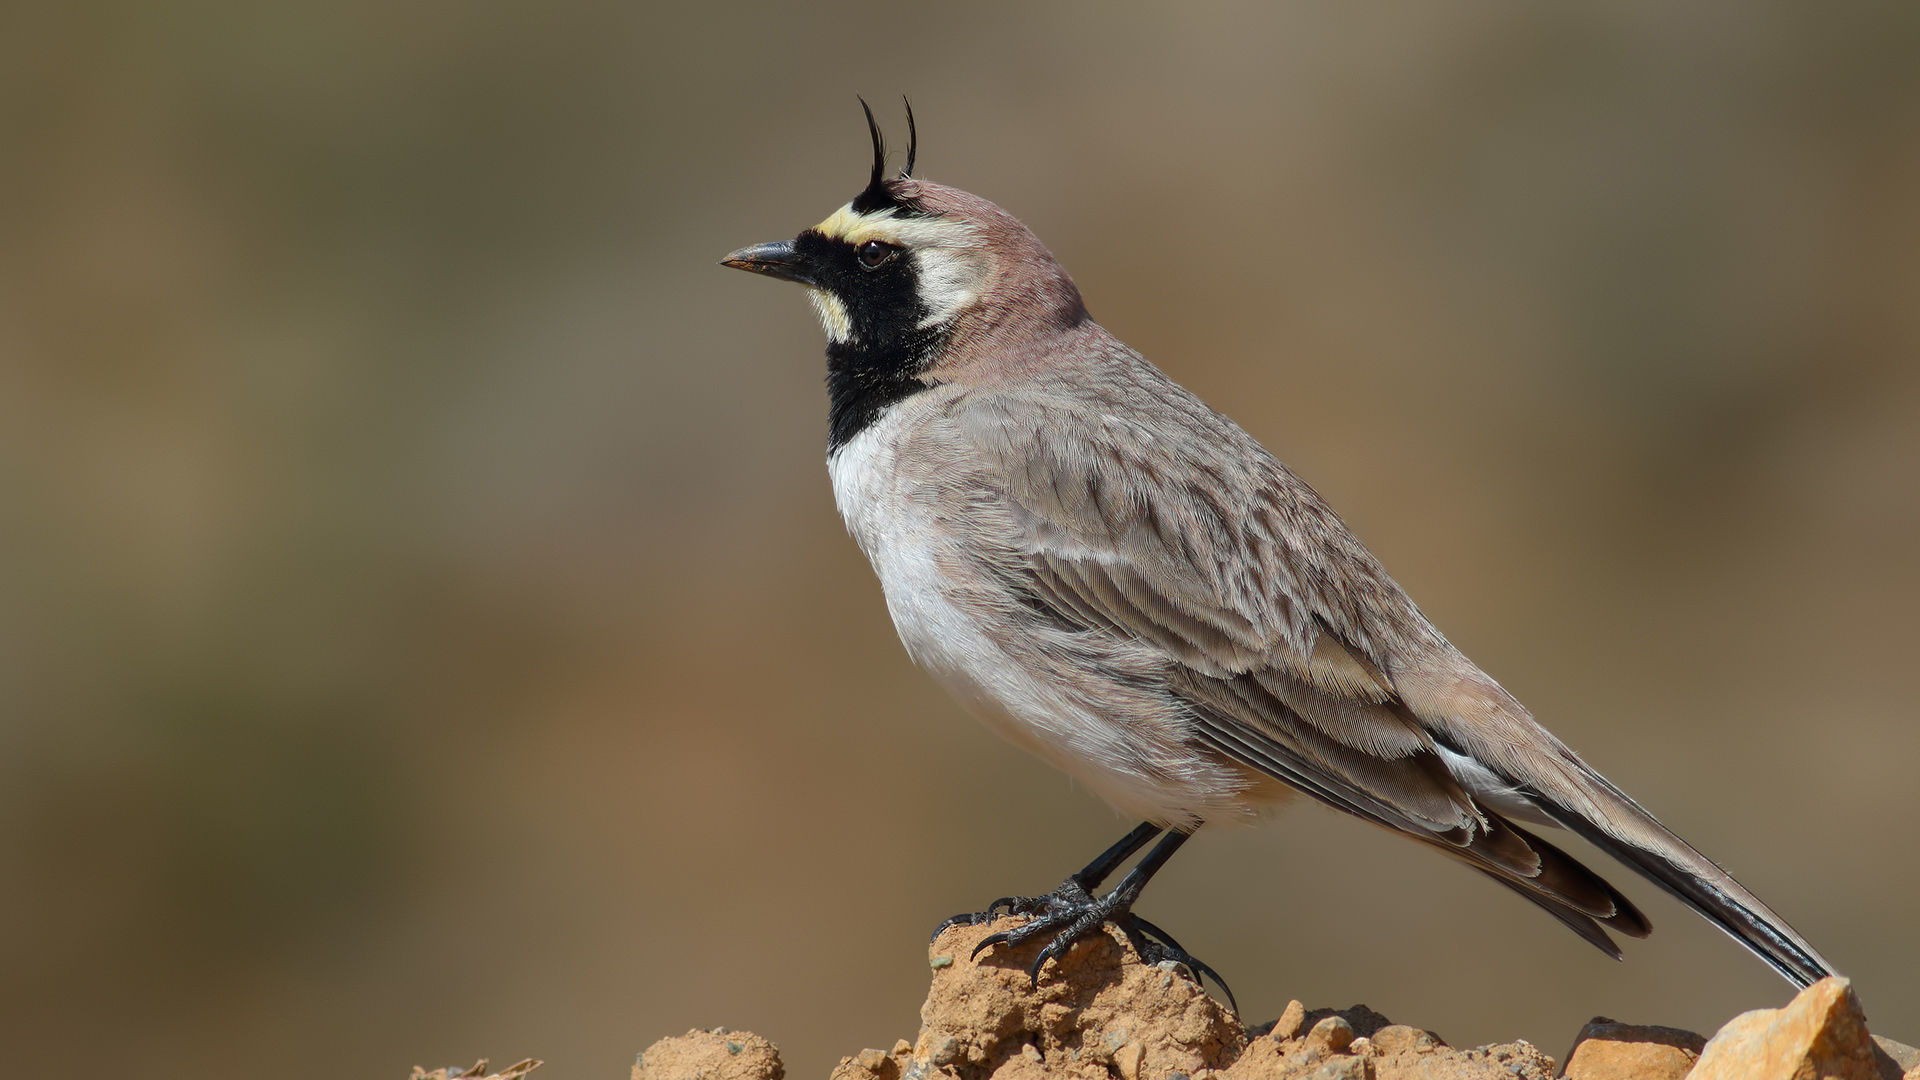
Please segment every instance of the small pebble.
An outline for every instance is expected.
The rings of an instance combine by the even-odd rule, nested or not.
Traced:
[[[898,1039],[892,1048],[891,1054],[895,1056],[910,1054],[912,1050],[912,1046],[906,1039]]]
[[[1443,1045],[1432,1033],[1405,1025],[1391,1025],[1377,1030],[1370,1040],[1384,1055],[1408,1050],[1418,1053],[1429,1053]]]
[[[932,969],[937,970],[950,966],[953,962],[952,956],[938,956],[931,959],[930,966]]]
[[[738,1055],[744,1050],[744,1043],[730,1040],[725,1043],[727,1051],[731,1055]]]
[[[1303,1004],[1297,1000],[1292,1000],[1288,1004],[1270,1032],[1270,1036],[1276,1041],[1284,1041],[1297,1037],[1304,1025],[1306,1011]]]
[[[871,1073],[878,1074],[887,1061],[887,1054],[877,1049],[865,1049],[855,1059],[858,1065]]]
[[[1344,1053],[1354,1040],[1355,1032],[1351,1025],[1342,1017],[1336,1015],[1327,1017],[1318,1022],[1308,1034],[1306,1040],[1309,1047],[1321,1048],[1331,1053]]]

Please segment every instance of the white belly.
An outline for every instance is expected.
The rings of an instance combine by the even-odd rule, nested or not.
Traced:
[[[934,466],[903,459],[916,409],[897,406],[828,458],[837,506],[852,536],[868,556],[881,582],[891,617],[909,655],[998,733],[1073,775],[1125,814],[1180,827],[1249,814],[1248,778],[1243,770],[1205,754],[1187,739],[1185,721],[1170,698],[1090,674],[1094,665],[1074,665],[1072,655],[1088,646],[1065,631],[1040,629],[1017,615],[1017,600],[996,594],[993,580],[984,570],[980,536],[968,538],[952,519],[959,504],[950,497],[943,506]]]

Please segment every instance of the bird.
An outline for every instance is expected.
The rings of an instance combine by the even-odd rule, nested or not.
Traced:
[[[797,237],[735,250],[722,265],[803,285],[826,333],[827,467],[843,523],[874,568],[905,651],[994,731],[1064,771],[1140,825],[1047,895],[1003,898],[939,925],[982,924],[1007,913],[1027,920],[981,940],[974,953],[1045,939],[1027,973],[1037,987],[1044,966],[1112,921],[1140,945],[1225,985],[1216,972],[1132,910],[1147,883],[1198,828],[1257,821],[1291,801],[1312,799],[1442,852],[1533,903],[1608,956],[1623,958],[1609,931],[1645,938],[1652,923],[1620,890],[1534,830],[1564,829],[1677,898],[1801,988],[1835,969],[1767,905],[1595,770],[1443,636],[1320,495],[1238,425],[1205,404],[1093,320],[1073,280],[1029,228],[989,200],[914,176],[918,134],[909,101],[906,162],[889,178],[883,132],[862,98],[874,155],[867,185],[848,203]],[[1157,844],[1105,893],[1099,887],[1156,837]]]

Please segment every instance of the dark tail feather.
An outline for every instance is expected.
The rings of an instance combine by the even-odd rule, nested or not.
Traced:
[[[1610,957],[1622,960],[1622,953],[1606,931],[1610,928],[1635,937],[1645,937],[1652,929],[1648,920],[1627,898],[1595,872],[1556,847],[1492,811],[1485,811],[1488,827],[1463,848],[1430,838],[1425,841],[1524,897]]]
[[[1468,847],[1475,855],[1501,848],[1525,850],[1530,865],[1514,865],[1499,859],[1490,859],[1499,871],[1508,872],[1520,879],[1518,883],[1601,923],[1607,928],[1641,939],[1651,933],[1651,924],[1628,898],[1597,873],[1551,843],[1498,814],[1482,810],[1488,820],[1486,831]]]
[[[1728,874],[1646,815],[1645,820],[1672,842],[1676,851],[1690,855],[1703,865],[1692,869],[1676,858],[1624,841],[1536,792],[1536,802],[1564,826],[1605,853],[1633,869],[1702,915],[1750,950],[1794,984],[1802,988],[1836,972],[1797,933]],[[1643,816],[1645,812],[1607,783],[1606,787]],[[1710,875],[1709,867],[1722,880],[1715,882]]]
[[[1469,866],[1497,883],[1510,889],[1554,917],[1578,935],[1614,960],[1623,960],[1623,954],[1613,940],[1593,918],[1545,895],[1519,880],[1469,861]]]

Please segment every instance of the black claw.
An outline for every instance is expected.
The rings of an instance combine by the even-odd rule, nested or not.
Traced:
[[[1184,948],[1168,933],[1141,916],[1134,914],[1132,920],[1136,929],[1149,938],[1172,950],[1185,952]]]
[[[976,959],[980,954],[996,945],[1012,941],[1012,935],[1008,932],[1000,932],[988,936],[977,944],[970,955],[970,959]]]
[[[1228,998],[1230,1007],[1237,1017],[1238,1013],[1237,1000],[1229,987],[1215,969],[1208,965],[1189,957],[1190,966],[1200,975],[1210,978]]]
[[[1084,936],[1089,928],[1084,915],[1059,934],[1052,938],[1039,952],[1029,970],[1033,985],[1037,988],[1039,974],[1047,960],[1061,960],[1079,939]],[[1096,927],[1102,925],[1102,921],[1095,921],[1091,926]]]
[[[936,942],[943,933],[958,925],[977,925],[977,916],[973,914],[961,914],[948,918],[938,925],[929,942]]]
[[[1137,915],[1130,917],[1134,926],[1143,936],[1153,939],[1164,959],[1171,960],[1188,968],[1196,983],[1202,983],[1202,978],[1210,978],[1227,997],[1234,1012],[1238,1013],[1237,1001],[1232,991],[1215,969],[1196,958],[1182,946],[1168,933],[1149,921]],[[1146,950],[1142,949],[1143,959],[1147,959]],[[1140,943],[1136,942],[1136,948],[1140,948]]]

